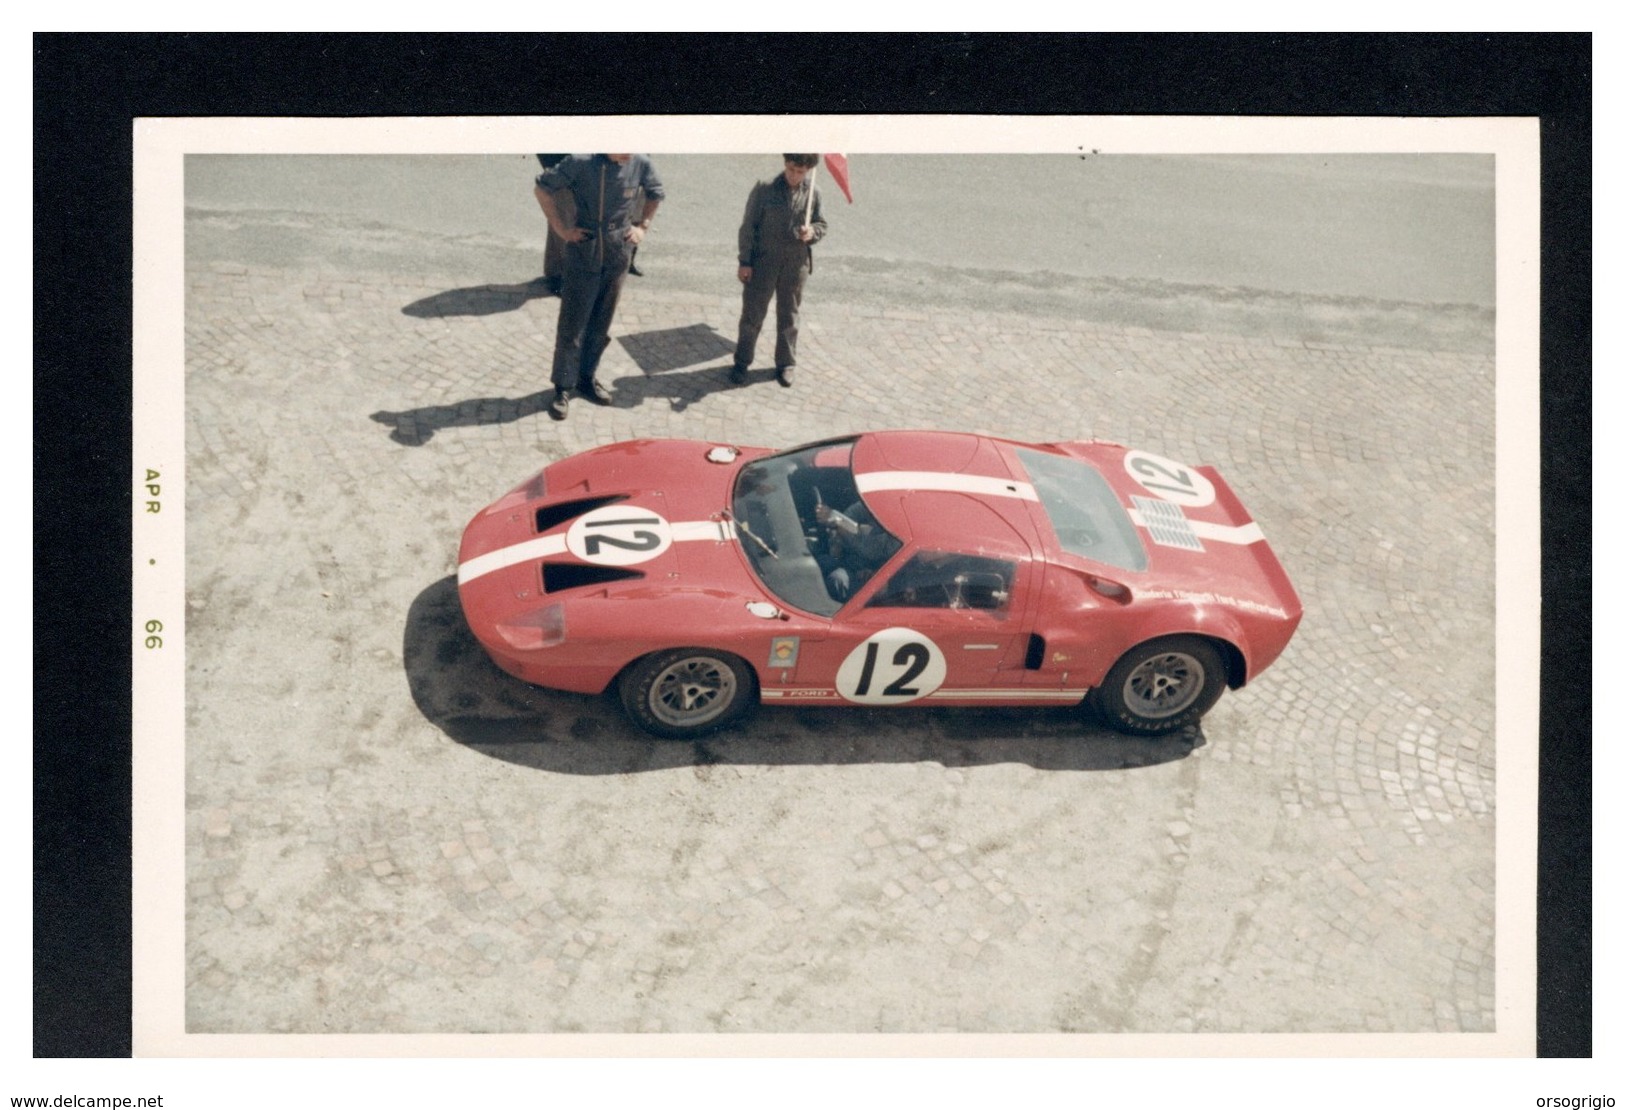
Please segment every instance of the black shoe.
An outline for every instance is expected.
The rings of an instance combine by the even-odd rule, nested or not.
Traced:
[[[612,394],[593,379],[584,379],[578,383],[577,392],[587,400],[599,405],[608,406],[612,404]]]
[[[563,420],[567,418],[569,401],[569,391],[561,388],[556,388],[548,407],[548,411],[551,418],[555,420]]]
[[[738,364],[734,364],[731,369],[729,375],[730,382],[734,384],[745,384],[748,378],[747,367]]]
[[[795,374],[795,370],[794,366],[786,366],[777,368],[775,375],[780,385],[786,388],[791,387]]]
[[[643,272],[634,263],[629,265],[628,273],[632,276],[639,277],[644,276]]]

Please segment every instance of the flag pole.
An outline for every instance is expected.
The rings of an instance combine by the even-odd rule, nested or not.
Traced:
[[[803,228],[810,228],[810,218],[813,207],[817,166],[809,167],[808,178],[809,197],[804,214]]]

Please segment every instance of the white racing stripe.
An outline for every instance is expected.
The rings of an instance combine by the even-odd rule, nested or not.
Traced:
[[[706,540],[722,542],[737,538],[733,521],[723,520],[706,520],[704,521],[676,522],[671,525],[673,541]]]
[[[1087,693],[1087,689],[1053,690],[1000,688],[996,689],[941,689],[927,696],[924,700],[957,700],[992,699],[1018,701],[1051,700],[1061,700],[1074,701],[1079,700]]]
[[[910,471],[878,471],[856,475],[856,484],[861,493],[896,490],[913,491],[943,491],[1009,497],[1030,501],[1039,500],[1032,484],[1011,479],[957,473]]]
[[[918,700],[963,700],[1058,701],[1076,702],[1087,694],[1087,689],[1050,690],[1017,688],[999,688],[995,689],[965,689],[939,690]],[[765,700],[811,699],[851,704],[830,688],[805,688],[781,687],[761,689],[760,696]]]
[[[567,550],[563,533],[530,539],[478,556],[460,565],[458,569],[458,581],[460,585],[509,566],[561,554]],[[701,541],[724,542],[736,539],[737,533],[732,521],[703,520],[684,522],[674,522],[671,527],[673,541]]]
[[[553,535],[535,538],[476,557],[460,565],[458,569],[458,580],[460,585],[517,563],[559,554],[566,550],[564,535]]]
[[[1265,537],[1256,521],[1240,526],[1233,526],[1194,520],[1186,516],[1184,522],[1198,538],[1224,543],[1246,545],[1263,541]],[[1149,528],[1140,511],[1129,508],[1128,513],[1133,523],[1142,528]]]

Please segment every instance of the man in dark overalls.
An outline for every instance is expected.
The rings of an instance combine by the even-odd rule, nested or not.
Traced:
[[[536,196],[553,230],[566,245],[560,307],[551,377],[555,393],[548,410],[554,419],[565,419],[572,389],[597,404],[611,404],[611,395],[595,378],[598,363],[609,342],[609,330],[633,252],[642,240],[665,192],[648,158],[640,154],[572,155],[536,178]],[[567,191],[575,204],[574,226],[565,226],[555,195]]]
[[[745,382],[769,303],[776,298],[777,336],[775,347],[775,373],[780,384],[788,388],[793,382],[801,300],[805,283],[812,270],[811,246],[822,239],[827,229],[816,192],[807,178],[820,159],[818,154],[784,154],[784,172],[769,181],[761,181],[752,189],[738,237],[739,279],[744,285],[743,304],[731,378],[735,384]]]
[[[550,294],[557,295],[561,292],[564,251],[564,244],[549,222],[546,234],[543,277],[532,284],[541,286]],[[569,155],[560,153],[539,153],[535,154],[544,172],[562,162]],[[560,204],[560,214],[566,224],[573,222],[574,213],[567,204]]]

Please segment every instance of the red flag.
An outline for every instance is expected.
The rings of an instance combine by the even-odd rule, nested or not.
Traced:
[[[849,182],[847,157],[843,154],[839,153],[825,153],[824,160],[830,175],[847,199],[848,203],[852,203],[853,198]]]

